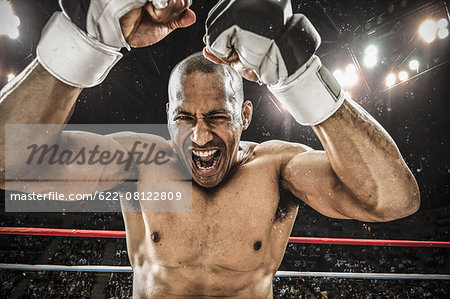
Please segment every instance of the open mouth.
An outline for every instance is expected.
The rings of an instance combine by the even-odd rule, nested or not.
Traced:
[[[202,176],[211,176],[217,171],[221,154],[221,151],[216,149],[212,150],[196,150],[192,149],[192,159],[195,171]]]

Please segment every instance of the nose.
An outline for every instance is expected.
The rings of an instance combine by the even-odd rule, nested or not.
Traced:
[[[207,125],[203,119],[198,119],[196,123],[192,128],[191,141],[196,144],[200,146],[204,146],[205,145],[213,139],[213,136],[208,125]]]

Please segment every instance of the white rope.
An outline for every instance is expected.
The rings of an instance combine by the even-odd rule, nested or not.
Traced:
[[[394,273],[361,273],[339,272],[309,272],[287,271],[277,271],[275,277],[317,277],[340,278],[380,279],[401,279],[424,280],[450,280],[450,275],[442,274],[416,274]],[[129,266],[109,266],[99,265],[77,266],[53,265],[42,265],[20,264],[12,264],[0,263],[0,269],[3,270],[38,271],[72,271],[95,272],[132,272],[132,268]]]
[[[5,270],[13,270],[36,271],[67,271],[71,272],[75,271],[92,272],[132,272],[131,266],[109,266],[99,265],[77,266],[55,265],[42,265],[20,264],[12,264],[0,263],[0,269]]]
[[[277,271],[275,277],[317,277],[340,278],[351,278],[374,279],[405,279],[428,280],[450,280],[450,275],[442,274],[417,274],[395,273],[362,273],[340,272],[308,272],[286,271]]]

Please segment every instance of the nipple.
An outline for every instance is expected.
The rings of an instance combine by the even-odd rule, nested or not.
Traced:
[[[151,238],[154,243],[158,243],[160,240],[160,236],[158,232],[155,232],[151,234]]]
[[[262,242],[260,241],[258,241],[254,243],[254,250],[257,251],[261,248],[262,244]]]

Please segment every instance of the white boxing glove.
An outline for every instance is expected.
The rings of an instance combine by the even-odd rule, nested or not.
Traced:
[[[338,82],[322,64],[319,58],[314,54],[321,42],[319,34],[311,23],[304,15],[292,13],[290,0],[222,0],[210,11],[206,24],[206,50],[219,58],[228,58],[235,50],[242,64],[257,75],[260,83],[267,84],[269,89],[300,124],[305,125],[315,125],[321,123],[329,117],[340,107],[344,100],[344,93]]]
[[[60,0],[59,3],[64,12],[55,12],[44,28],[37,49],[37,56],[40,63],[54,76],[63,82],[76,87],[90,87],[101,83],[115,64],[119,61],[122,55],[119,51],[121,47],[131,48],[123,36],[119,19],[131,10],[144,6],[149,1],[145,0]],[[154,0],[158,8],[164,8],[169,0]]]

